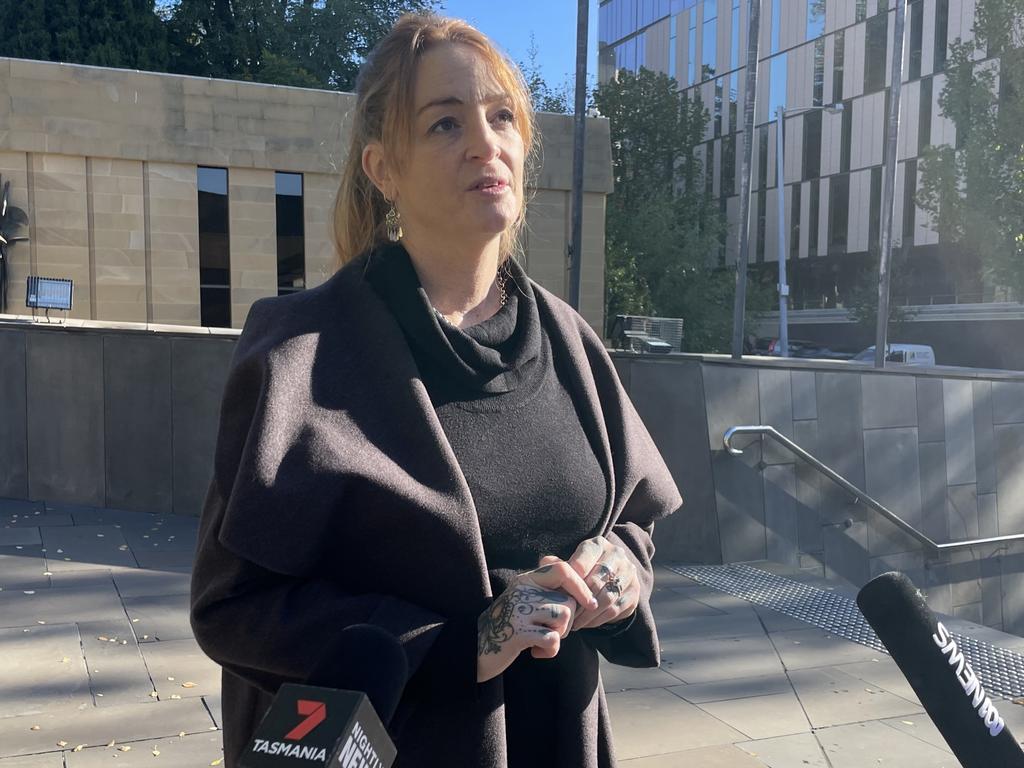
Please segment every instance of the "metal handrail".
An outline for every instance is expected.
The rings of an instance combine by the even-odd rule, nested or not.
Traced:
[[[1014,534],[992,537],[960,540],[940,544],[918,530],[864,491],[858,488],[828,466],[771,426],[761,425],[733,426],[724,433],[723,440],[725,449],[732,455],[740,455],[744,452],[731,445],[732,438],[738,434],[758,434],[770,437],[812,466],[835,483],[852,494],[857,502],[863,502],[890,521],[907,534],[936,551],[945,551],[965,548],[978,545],[1002,543],[1024,539],[1024,534]]]

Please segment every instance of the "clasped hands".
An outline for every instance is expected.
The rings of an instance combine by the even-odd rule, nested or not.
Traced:
[[[600,536],[584,540],[567,561],[551,555],[541,557],[537,568],[517,575],[513,582],[478,619],[478,683],[498,675],[512,663],[521,651],[530,648],[533,658],[554,658],[559,651],[561,639],[572,631],[624,620],[633,614],[639,602],[640,588],[636,567],[623,548]]]

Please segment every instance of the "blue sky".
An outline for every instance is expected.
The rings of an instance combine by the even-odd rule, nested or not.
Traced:
[[[534,34],[538,51],[538,62],[547,83],[552,86],[558,86],[575,72],[577,0],[440,0],[440,11],[446,15],[462,18],[470,22],[487,35],[517,62],[526,60],[530,42],[530,34]],[[588,47],[588,82],[596,81],[598,0],[590,0]]]

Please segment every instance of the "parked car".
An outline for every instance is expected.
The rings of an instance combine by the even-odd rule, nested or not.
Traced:
[[[887,362],[891,362],[917,366],[932,366],[937,365],[933,348],[928,345],[893,343],[887,345],[885,358]],[[854,362],[874,362],[876,348],[873,344],[853,357]]]
[[[853,352],[846,352],[832,349],[818,342],[795,339],[788,339],[788,357],[795,358],[837,360],[848,360],[853,356]],[[774,356],[781,356],[781,346],[777,338],[763,337],[757,339],[754,346],[755,354]]]

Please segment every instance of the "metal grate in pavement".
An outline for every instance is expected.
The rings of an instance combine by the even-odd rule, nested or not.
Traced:
[[[700,583],[823,629],[834,635],[872,648],[886,654],[885,647],[862,615],[854,600],[837,593],[815,587],[744,564],[693,566],[667,565],[670,570]],[[951,633],[978,676],[990,692],[1008,698],[1024,695],[1024,655],[955,633]]]

